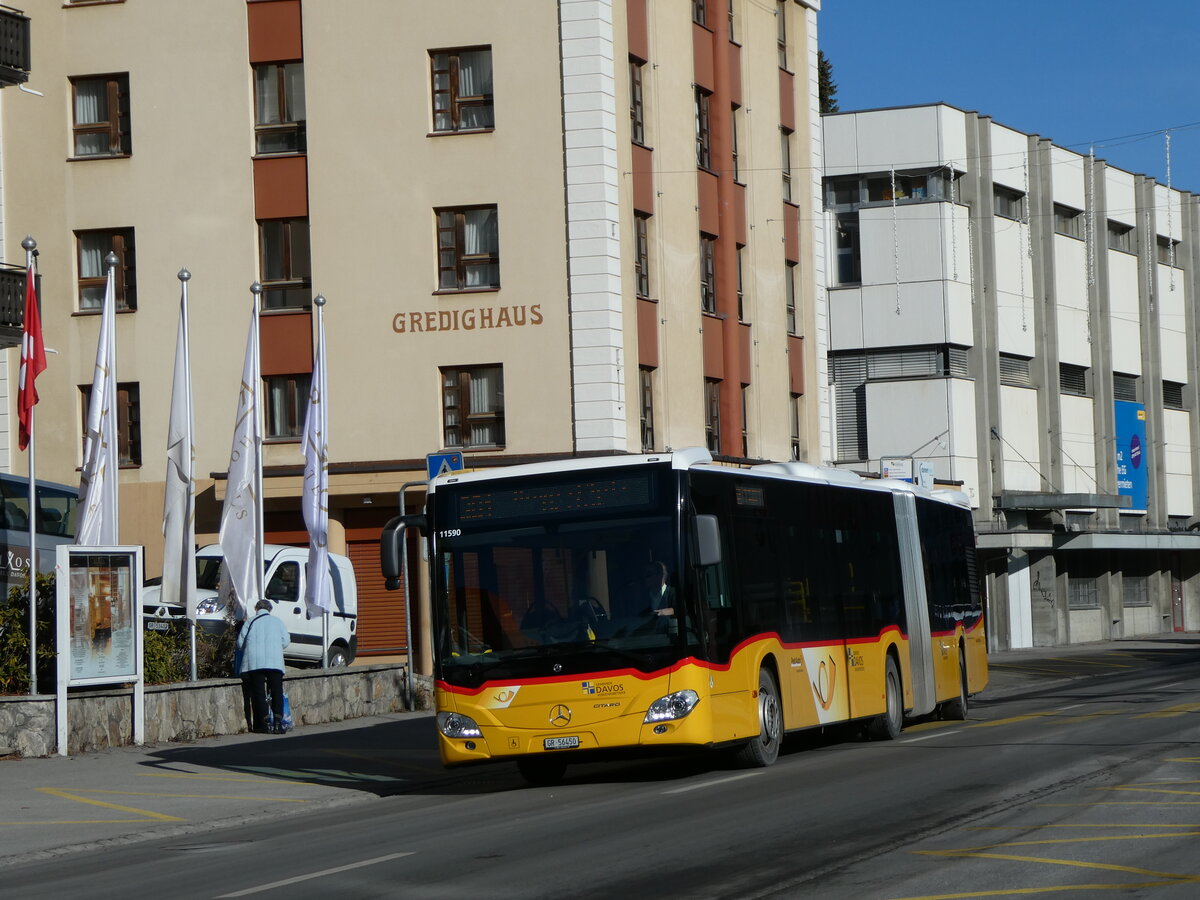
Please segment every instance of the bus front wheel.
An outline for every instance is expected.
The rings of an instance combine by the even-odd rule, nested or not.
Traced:
[[[903,723],[902,695],[899,674],[894,659],[889,655],[886,662],[885,679],[885,712],[871,721],[867,730],[868,737],[872,740],[891,740],[899,736]]]
[[[757,703],[760,725],[760,733],[741,748],[738,754],[738,762],[749,767],[764,767],[772,765],[777,759],[783,735],[783,720],[779,692],[773,676],[766,668],[760,669]]]

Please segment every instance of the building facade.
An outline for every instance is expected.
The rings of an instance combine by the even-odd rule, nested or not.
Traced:
[[[119,385],[121,540],[146,546],[148,575],[161,565],[161,514],[180,269],[188,268],[198,484],[197,534],[216,539],[254,281],[260,282],[267,540],[302,545],[300,440],[312,367],[314,296],[324,294],[328,358],[331,546],[354,559],[360,590],[359,652],[391,652],[404,645],[403,597],[382,590],[377,537],[390,516],[421,508],[427,453],[461,450],[468,469],[585,454],[622,454],[702,444],[727,460],[827,458],[819,394],[825,385],[822,224],[816,65],[817,0],[558,0],[333,3],[326,0],[30,1],[37,94],[2,96],[3,235],[10,252],[27,233],[38,241],[45,341],[55,352],[39,383],[38,476],[77,482],[108,253],[118,256],[116,378]],[[27,461],[12,451],[6,467],[23,473]],[[421,582],[413,579],[413,609],[421,609]]]
[[[837,464],[876,472],[898,467],[960,484],[972,499],[989,594],[989,639],[995,648],[1042,646],[1200,628],[1200,456],[1196,315],[1200,245],[1200,198],[958,108],[932,105],[823,116],[829,285],[829,372],[833,405],[831,442]]]

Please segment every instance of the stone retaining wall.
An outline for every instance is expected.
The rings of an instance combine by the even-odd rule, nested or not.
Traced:
[[[285,676],[285,686],[297,725],[324,723],[405,710],[403,665],[376,665],[341,669],[289,670]],[[151,744],[247,732],[240,679],[213,679],[202,681],[145,687],[145,743]],[[71,691],[68,700],[68,754],[78,754],[132,743],[132,687],[118,690]],[[55,695],[32,696],[0,696],[0,755],[44,756],[56,753]],[[432,709],[432,690],[428,679],[417,676],[414,683],[415,709]]]

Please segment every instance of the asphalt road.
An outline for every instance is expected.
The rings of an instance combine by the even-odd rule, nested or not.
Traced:
[[[0,895],[19,897],[469,897],[906,898],[1019,896],[1055,893],[1200,896],[1200,868],[1194,853],[1200,802],[1200,639],[1185,636],[1153,642],[1125,642],[1059,651],[1024,651],[993,656],[991,688],[973,703],[968,722],[911,722],[897,742],[865,743],[851,729],[797,736],[770,770],[742,770],[715,756],[579,766],[556,788],[526,788],[510,764],[447,773],[436,764],[429,717],[388,719],[363,727],[291,735],[272,743],[244,740],[155,749],[137,775],[201,780],[215,796],[218,785],[262,795],[258,812],[239,806],[240,816],[203,819],[194,811],[200,796],[123,798],[101,802],[176,816],[178,823],[155,822],[145,833],[103,840],[89,849],[0,867]]]

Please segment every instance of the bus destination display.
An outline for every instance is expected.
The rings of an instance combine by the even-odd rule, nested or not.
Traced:
[[[456,496],[458,524],[486,521],[534,520],[543,517],[573,513],[644,509],[653,503],[652,472],[610,478],[564,483],[549,483],[528,487],[493,489],[486,488],[466,491]]]

